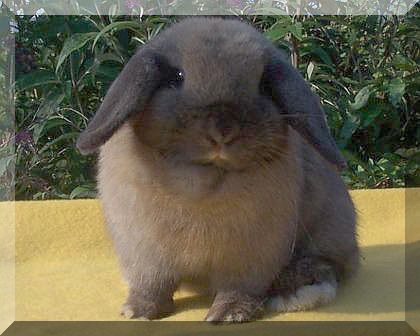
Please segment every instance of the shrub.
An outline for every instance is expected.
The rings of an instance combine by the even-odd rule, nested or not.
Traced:
[[[343,177],[350,188],[367,188],[398,187],[420,185],[419,168],[420,147],[419,106],[419,6],[403,17],[361,16],[306,17],[268,16],[241,17],[263,31],[278,47],[287,50],[295,64],[321,98],[332,132],[349,163],[348,169],[343,172]],[[27,17],[17,17],[16,52],[16,162],[17,176],[15,182],[17,199],[73,198],[94,196],[95,156],[82,157],[74,146],[77,137],[97,108],[108,87],[135,50],[157,34],[178,17],[133,16],[40,16],[34,20]],[[0,161],[0,175],[4,173],[7,162]],[[0,149],[5,152],[7,148],[5,141]]]

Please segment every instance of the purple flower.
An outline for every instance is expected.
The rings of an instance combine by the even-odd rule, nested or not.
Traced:
[[[140,1],[136,0],[126,0],[125,3],[126,8],[131,11],[137,8],[141,7]]]
[[[16,145],[22,144],[23,145],[30,143],[32,143],[33,139],[31,133],[25,130],[26,131],[21,131],[16,134],[15,137],[15,141]]]

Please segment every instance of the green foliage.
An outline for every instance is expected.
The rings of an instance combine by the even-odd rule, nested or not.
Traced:
[[[351,188],[398,187],[409,185],[419,185],[420,130],[419,125],[419,9],[417,7],[404,17],[347,17],[343,16],[325,17],[253,16],[244,18],[262,31],[279,47],[289,52],[301,72],[311,84],[312,88],[321,98],[332,132],[349,163],[349,167],[342,175]],[[87,121],[95,112],[108,87],[137,48],[152,38],[177,17],[131,16],[41,16],[32,21],[27,17],[17,17],[16,82],[16,199],[73,198],[94,196],[95,156],[80,156],[74,145],[79,132],[86,127]],[[7,155],[0,163],[0,176],[9,160]],[[18,58],[26,53],[29,57]]]

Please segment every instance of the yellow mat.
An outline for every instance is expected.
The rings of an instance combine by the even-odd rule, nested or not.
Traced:
[[[42,320],[80,321],[95,320],[124,320],[119,315],[119,309],[125,298],[126,292],[110,242],[105,233],[100,206],[98,200],[77,200],[73,201],[42,201],[7,203],[0,203],[0,211],[5,214],[9,211],[9,217],[3,216],[2,223],[13,220],[9,209],[15,205],[16,268],[15,287],[15,320],[37,321]],[[405,304],[405,231],[406,216],[413,224],[420,223],[420,188],[411,189],[367,190],[351,192],[359,214],[359,234],[363,257],[359,275],[340,289],[337,300],[332,304],[309,312],[267,315],[265,320],[301,321],[406,321]],[[203,320],[210,303],[209,298],[195,297],[189,293],[176,293],[176,312],[166,320]],[[410,243],[420,242],[420,238],[410,235]],[[12,303],[12,295],[8,299],[5,294],[0,298]],[[408,210],[405,203],[409,197],[411,202]],[[1,247],[11,242],[2,240]],[[4,300],[1,305],[4,313],[6,305]],[[11,292],[13,283],[7,289]],[[3,271],[5,263],[2,259]]]

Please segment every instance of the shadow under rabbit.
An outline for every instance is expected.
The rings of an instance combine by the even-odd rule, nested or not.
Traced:
[[[414,263],[416,259],[415,255],[419,253],[420,249],[420,242],[407,245],[401,244],[388,245],[366,246],[361,248],[362,259],[359,271],[355,276],[339,286],[336,300],[330,304],[316,308],[313,312],[332,314],[346,313],[347,314],[372,314],[370,318],[375,319],[375,313],[401,312],[401,317],[403,317],[403,312],[408,309],[415,310],[419,308],[418,302],[406,307],[405,292],[406,277],[405,272],[405,268]],[[190,296],[180,297],[175,300],[176,309],[174,314],[180,314],[189,310],[204,309],[208,309],[211,304],[210,297],[191,294]],[[283,318],[277,313],[269,313],[264,316],[267,320]],[[298,312],[296,313],[283,313],[284,316],[294,316],[299,320],[299,316],[307,312]],[[406,264],[404,263],[406,250],[411,252],[407,254]],[[406,293],[409,295],[417,295],[417,293]]]

